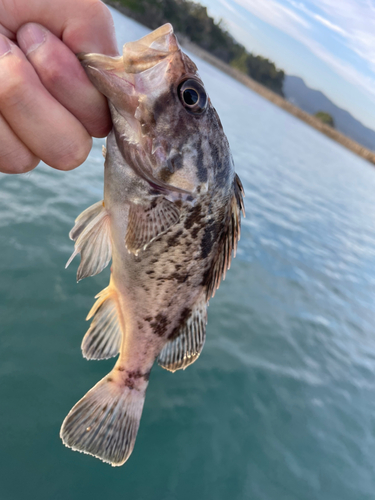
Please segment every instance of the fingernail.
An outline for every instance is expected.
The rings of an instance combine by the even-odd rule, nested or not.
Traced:
[[[18,31],[17,36],[17,40],[22,51],[27,55],[38,48],[39,46],[43,44],[46,38],[46,30],[39,25],[35,23],[30,23],[25,25]]]
[[[0,35],[0,57],[4,56],[5,55],[11,51],[11,46],[8,39],[4,36]]]

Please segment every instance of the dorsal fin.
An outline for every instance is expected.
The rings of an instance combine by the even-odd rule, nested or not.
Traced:
[[[89,329],[83,339],[81,347],[83,355],[86,359],[93,359],[97,360],[106,359],[116,356],[119,352],[121,344],[122,336],[118,315],[116,303],[116,292],[110,285],[95,297],[97,300],[87,316],[86,320],[93,319]]]
[[[159,365],[168,370],[173,372],[179,369],[184,369],[195,361],[199,356],[204,345],[205,339],[207,319],[207,308],[206,299],[204,296],[196,305],[185,323],[176,332],[176,336],[167,343],[159,355],[158,360]]]
[[[109,215],[104,206],[104,202],[100,201],[90,207],[80,214],[76,220],[73,228],[68,235],[75,243],[74,251],[66,265],[67,268],[75,256],[81,252],[81,261],[77,273],[77,281],[89,276],[93,276],[101,272],[108,264],[111,258],[112,249],[111,244],[110,234]]]
[[[176,205],[172,202],[163,197],[156,197],[147,205],[143,205],[131,203],[130,206],[128,220],[128,226],[125,241],[126,247],[130,253],[138,255],[139,251],[146,248],[150,243],[165,232],[179,221],[180,217],[180,212]]]
[[[205,283],[207,287],[207,300],[214,296],[221,283],[221,279],[225,279],[226,271],[230,268],[232,256],[235,257],[238,242],[240,238],[241,218],[241,211],[245,218],[245,212],[243,200],[244,192],[242,184],[236,173],[233,184],[233,193],[230,202],[230,207],[227,213],[227,218],[224,230],[220,238],[216,255],[206,277]]]

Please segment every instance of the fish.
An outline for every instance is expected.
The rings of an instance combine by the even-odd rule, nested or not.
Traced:
[[[114,57],[90,53],[77,55],[93,85],[107,97],[113,124],[104,149],[104,198],[80,213],[69,236],[76,243],[67,267],[78,253],[81,257],[76,281],[98,274],[112,261],[109,285],[96,296],[96,301],[87,317],[91,324],[82,341],[82,354],[87,359],[99,360],[119,356],[112,371],[96,384],[71,410],[63,422],[60,433],[63,443],[74,450],[92,455],[113,466],[124,465],[133,450],[139,426],[151,370],[156,361],[163,368],[172,372],[186,368],[197,360],[205,343],[208,304],[229,268],[240,238],[241,213],[245,216],[242,184],[234,169],[232,154],[219,117],[212,104],[194,62],[182,51],[171,24],[165,24],[139,40],[124,44],[122,56]]]

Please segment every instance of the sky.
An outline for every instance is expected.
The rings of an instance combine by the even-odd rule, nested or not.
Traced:
[[[336,104],[348,111],[365,125],[375,130],[375,0],[199,0],[202,4],[207,6],[209,14],[217,20],[223,19],[225,28],[252,53],[267,57],[288,74],[302,77],[308,86],[321,91]]]

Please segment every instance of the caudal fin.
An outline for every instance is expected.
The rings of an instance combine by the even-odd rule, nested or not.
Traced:
[[[77,451],[92,455],[114,466],[120,466],[128,459],[133,450],[142,412],[147,384],[140,391],[129,383],[130,387],[116,380],[110,374],[97,384],[74,406],[65,419],[61,428],[60,435],[65,445]]]

